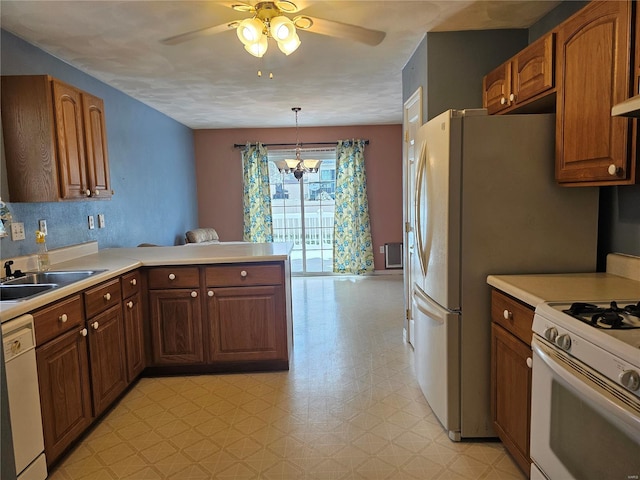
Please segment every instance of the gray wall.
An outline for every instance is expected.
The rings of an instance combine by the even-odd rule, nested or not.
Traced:
[[[24,222],[27,240],[14,242],[8,237],[0,240],[0,256],[4,258],[33,253],[36,249],[35,234],[39,219],[46,219],[48,227],[47,246],[52,248],[96,240],[100,248],[133,246],[146,242],[167,245],[182,243],[185,231],[197,226],[197,204],[195,176],[195,162],[192,130],[134,99],[84,73],[5,31],[1,31],[0,70],[3,75],[48,74],[104,99],[112,186],[115,193],[111,200],[83,201],[48,203],[10,203],[10,197],[8,204],[15,221]],[[105,214],[106,228],[90,230],[87,226],[87,216]]]
[[[420,85],[423,89],[423,118],[425,122],[448,109],[482,108],[482,77],[505,60],[511,57],[527,45],[528,33],[526,29],[500,30],[445,32],[428,32],[402,71],[403,103],[413,94]]]

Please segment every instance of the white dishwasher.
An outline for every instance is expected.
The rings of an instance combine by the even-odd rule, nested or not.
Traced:
[[[33,318],[30,314],[2,323],[2,336],[7,383],[7,389],[13,444],[17,475],[18,480],[44,480],[47,476],[46,461],[44,451],[44,446],[35,347],[35,336]]]

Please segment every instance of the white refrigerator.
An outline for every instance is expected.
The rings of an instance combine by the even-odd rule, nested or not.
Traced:
[[[411,293],[415,328],[414,343],[416,376],[427,401],[451,439],[494,437],[490,404],[490,289],[485,279],[491,274],[562,273],[595,271],[598,216],[598,189],[594,187],[571,188],[558,186],[554,179],[555,116],[549,114],[488,116],[485,110],[449,110],[427,122],[418,131],[416,144],[420,150],[416,172],[412,226],[415,236],[414,264],[410,266],[414,280]]]

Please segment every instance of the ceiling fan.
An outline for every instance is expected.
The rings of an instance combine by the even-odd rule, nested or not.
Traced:
[[[216,34],[235,28],[239,38],[248,52],[257,57],[262,57],[266,51],[268,38],[273,38],[282,52],[288,55],[296,50],[300,43],[296,30],[302,30],[324,35],[351,40],[372,46],[378,45],[386,36],[385,32],[370,29],[350,24],[303,15],[298,15],[292,18],[287,17],[286,14],[295,14],[301,10],[292,2],[288,0],[278,1],[261,1],[253,5],[246,3],[235,3],[231,5],[234,10],[253,14],[253,16],[240,21],[233,21],[213,26],[206,27],[166,38],[160,41],[168,45],[176,45],[200,37]]]

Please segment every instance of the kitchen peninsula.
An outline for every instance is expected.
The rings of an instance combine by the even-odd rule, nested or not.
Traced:
[[[50,251],[52,267],[55,271],[96,271],[91,276],[21,301],[0,301],[0,319],[4,323],[28,314],[33,317],[46,458],[48,466],[54,463],[121,395],[142,374],[181,374],[241,371],[288,370],[293,343],[290,260],[291,243],[264,244],[240,243],[137,248],[98,249],[96,242]],[[14,259],[14,270],[33,271],[33,257],[22,257]]]

